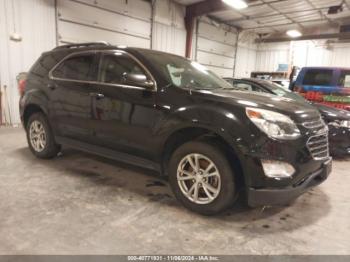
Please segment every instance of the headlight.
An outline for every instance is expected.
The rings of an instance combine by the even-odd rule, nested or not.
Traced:
[[[331,125],[337,127],[343,127],[350,128],[350,120],[344,120],[342,121],[336,120],[334,121],[329,123],[329,125]]]
[[[261,130],[269,136],[273,138],[285,140],[295,139],[300,137],[300,131],[296,125],[293,120],[292,120],[287,116],[273,111],[255,108],[246,108],[246,113],[249,119]]]

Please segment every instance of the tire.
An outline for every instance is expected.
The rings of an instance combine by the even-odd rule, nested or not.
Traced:
[[[60,146],[55,142],[53,133],[47,119],[43,113],[37,112],[39,113],[33,113],[29,118],[26,128],[27,139],[28,145],[31,151],[36,157],[44,159],[49,159],[55,157],[60,151]]]
[[[235,176],[231,166],[228,161],[224,153],[215,145],[204,142],[196,141],[186,143],[177,148],[171,157],[169,164],[169,181],[175,196],[185,207],[202,215],[214,215],[224,211],[233,205],[236,199],[236,189]],[[198,161],[199,171],[195,173],[194,169],[197,157]],[[210,161],[215,167],[209,167]],[[193,166],[189,159],[191,157]],[[208,195],[208,191],[211,196],[211,199]],[[181,171],[185,170],[186,174]],[[198,196],[196,199],[196,191]]]

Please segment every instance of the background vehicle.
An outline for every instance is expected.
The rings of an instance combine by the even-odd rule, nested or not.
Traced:
[[[87,43],[59,47],[42,55],[29,72],[20,104],[21,117],[27,132],[28,145],[35,156],[42,158],[52,158],[59,152],[61,145],[65,145],[111,158],[153,169],[169,176],[170,184],[176,197],[188,208],[202,214],[210,215],[223,211],[233,204],[238,192],[243,188],[250,206],[284,204],[294,199],[310,188],[323,182],[331,171],[331,159],[328,153],[327,128],[321,120],[318,111],[306,103],[266,94],[250,94],[232,90],[231,85],[201,65],[178,56],[151,50],[119,47],[98,43]]]
[[[289,89],[290,81],[287,79],[271,79],[271,83],[272,82],[279,85],[285,89]]]
[[[329,133],[330,151],[332,155],[341,155],[350,153],[350,113],[347,111],[324,105],[317,103],[311,103],[318,109],[321,114],[323,119],[327,124],[329,129]],[[234,88],[239,90],[251,92],[265,92],[288,98],[294,99],[298,101],[306,101],[303,97],[296,93],[290,91],[271,82],[266,80],[252,79],[241,79],[225,78],[225,80],[232,84]]]
[[[341,109],[350,110],[350,68],[317,67],[303,67],[297,77],[296,81],[292,85],[292,90],[299,92],[303,96],[309,101],[316,102]]]

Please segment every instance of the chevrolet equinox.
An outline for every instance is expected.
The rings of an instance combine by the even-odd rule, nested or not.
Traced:
[[[154,170],[166,175],[176,198],[189,209],[205,215],[213,215],[227,209],[236,201],[238,192],[244,192],[249,206],[278,205],[289,203],[310,188],[322,183],[330,175],[332,162],[328,151],[328,129],[317,110],[306,103],[268,94],[247,93],[233,90],[232,86],[200,64],[178,56],[152,50],[114,46],[104,43],[85,43],[60,46],[43,54],[32,67],[21,89],[20,110],[21,119],[26,131],[29,148],[36,157],[43,158],[55,157],[63,145]]]

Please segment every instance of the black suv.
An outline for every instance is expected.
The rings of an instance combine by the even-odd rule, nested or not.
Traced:
[[[20,102],[20,112],[31,152],[41,158],[51,158],[57,155],[63,145],[159,171],[162,175],[167,175],[174,194],[187,208],[206,215],[215,214],[224,210],[234,203],[239,191],[244,190],[250,206],[286,204],[310,188],[323,182],[331,172],[331,159],[328,152],[327,128],[321,119],[318,111],[308,104],[268,94],[251,94],[233,90],[229,84],[199,64],[179,56],[146,49],[120,47],[102,43],[81,44],[61,46],[43,54],[30,70]]]

